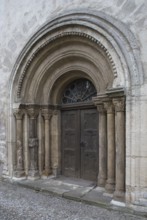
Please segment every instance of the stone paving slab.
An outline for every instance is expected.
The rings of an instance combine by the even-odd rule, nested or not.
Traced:
[[[79,186],[74,184],[65,183],[60,180],[48,179],[46,180],[37,180],[31,181],[33,180],[27,180],[17,181],[17,183],[23,185],[23,186],[27,186],[39,191],[48,191],[48,192],[56,194],[61,196],[66,192],[71,191],[75,189],[79,188]]]
[[[82,199],[83,201],[93,204],[95,204],[103,206],[110,206],[110,203],[112,199],[111,197],[105,196],[103,195],[103,191],[97,190],[96,188],[92,190],[84,195]]]
[[[116,211],[102,208],[98,206],[92,206],[81,202],[77,202],[56,196],[49,193],[45,193],[30,189],[22,186],[15,181],[14,184],[10,184],[10,182],[4,180],[0,182],[0,220],[145,220],[145,218],[143,217],[120,211]]]
[[[62,197],[78,201],[89,202],[87,203],[93,204],[109,206],[112,199],[111,197],[103,196],[103,193],[104,191],[105,190],[96,188],[94,184],[92,182],[88,181],[72,179],[68,178],[68,179],[63,177],[59,178],[54,178],[53,176],[53,178],[42,180],[42,179],[31,181],[33,180],[25,180],[17,181],[17,183],[23,186],[29,187],[36,190],[40,191],[44,191],[56,194],[57,195],[62,196]]]
[[[78,188],[64,193],[63,196],[65,198],[74,199],[72,200],[82,201],[83,200],[82,197],[94,188],[92,187],[78,187]]]
[[[98,206],[109,210],[114,210],[128,213],[132,214],[134,213],[140,216],[139,212],[137,212],[125,207],[120,207],[112,204],[113,198],[110,194],[108,195],[103,188],[95,187],[95,185],[91,182],[85,181],[81,181],[73,180],[69,178],[61,178],[49,177],[51,178],[44,179],[40,179],[32,181],[33,180],[21,180],[15,179],[11,180],[12,183],[23,187],[32,189],[36,191],[45,192],[57,195],[58,196],[72,200],[78,201],[80,202]],[[145,215],[147,214],[142,212],[142,215],[147,216]]]

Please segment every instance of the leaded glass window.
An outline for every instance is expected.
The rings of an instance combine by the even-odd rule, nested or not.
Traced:
[[[96,95],[96,90],[94,86],[89,80],[85,79],[79,79],[77,80],[76,80],[69,85],[67,87],[64,92],[62,99],[62,104],[76,103],[79,102],[86,102],[92,100],[92,97]]]

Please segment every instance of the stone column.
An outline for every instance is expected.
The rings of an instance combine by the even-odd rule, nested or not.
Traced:
[[[107,175],[106,190],[111,193],[114,191],[115,181],[115,122],[114,107],[111,101],[107,101],[109,102],[105,102],[104,105],[107,111]]]
[[[37,178],[39,177],[38,164],[38,146],[37,129],[37,122],[38,110],[34,108],[28,108],[27,111],[30,119],[29,122],[29,152],[30,160],[28,176],[31,178]]]
[[[107,148],[106,144],[107,140],[107,136],[106,121],[106,110],[105,110],[103,105],[97,105],[97,107],[99,114],[99,167],[98,182],[98,186],[102,187],[106,187],[105,186],[107,175]]]
[[[122,96],[122,98],[117,98],[113,99],[113,101],[115,108],[115,136],[116,154],[116,183],[114,197],[115,198],[123,201],[124,200],[125,190],[125,100]]]
[[[15,108],[14,113],[16,120],[16,169],[14,175],[19,178],[25,176],[24,168],[23,151],[23,132],[22,121],[24,113],[22,109],[16,109]]]
[[[60,173],[61,175],[61,144],[58,143],[61,143],[61,117],[60,117],[61,115],[60,110],[56,109],[54,111],[53,109],[52,124],[52,134],[51,132],[52,137],[52,141],[51,145],[52,149],[52,158],[51,162],[52,172],[55,177],[57,177]]]
[[[47,109],[43,109],[42,112],[43,118],[44,116],[45,124],[45,169],[43,173],[43,175],[48,176],[49,176],[50,173],[51,175],[51,154],[50,139],[50,119],[52,115],[51,111]]]

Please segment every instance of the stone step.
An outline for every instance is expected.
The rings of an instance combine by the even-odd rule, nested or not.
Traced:
[[[147,207],[147,199],[143,198],[140,199],[136,202],[134,203],[137,205]]]

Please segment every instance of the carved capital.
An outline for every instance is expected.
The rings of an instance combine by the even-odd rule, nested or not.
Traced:
[[[53,112],[53,115],[58,115],[59,114],[59,110],[55,109]]]
[[[17,120],[22,120],[24,113],[25,112],[21,109],[15,109],[14,108],[13,113]]]
[[[105,109],[103,104],[99,104],[101,105],[97,105],[97,109],[99,113],[104,114],[106,113],[106,109]]]
[[[106,102],[105,101],[104,106],[107,112],[107,114],[111,114],[114,113],[114,106],[112,102]]]
[[[39,110],[35,108],[27,108],[27,112],[31,120],[32,119],[36,119],[39,113]]]
[[[52,115],[52,111],[48,109],[42,109],[41,114],[42,112],[42,116],[43,116],[45,120],[50,120],[50,119]]]
[[[125,110],[125,98],[123,97],[121,98],[115,98],[114,97],[113,102],[115,109],[116,112],[124,112]]]
[[[29,138],[29,144],[28,144],[30,148],[33,148],[38,147],[38,138]]]

